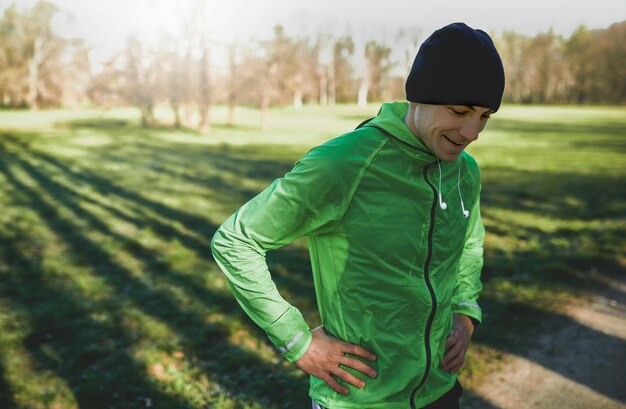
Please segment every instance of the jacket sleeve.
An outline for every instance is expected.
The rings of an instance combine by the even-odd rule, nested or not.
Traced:
[[[284,246],[303,236],[318,234],[331,231],[345,213],[348,201],[353,192],[354,175],[349,175],[352,171],[331,147],[323,145],[312,150],[296,164],[292,171],[282,178],[275,181],[267,188],[243,206],[223,223],[212,239],[212,252],[215,260],[226,276],[230,287],[240,305],[256,324],[265,330],[270,340],[288,361],[295,362],[306,352],[312,337],[309,328],[299,310],[284,300],[272,280],[265,258],[266,251]]]
[[[483,246],[485,230],[481,220],[480,209],[480,186],[477,190],[477,195],[470,210],[470,217],[463,250],[460,262],[457,282],[454,294],[452,300],[453,313],[465,315],[478,322],[482,322],[482,311],[478,303],[479,294],[482,288],[481,277],[481,272],[483,265]]]

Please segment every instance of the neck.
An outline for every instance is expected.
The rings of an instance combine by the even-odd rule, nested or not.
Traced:
[[[409,108],[404,118],[404,122],[418,140],[421,140],[420,135],[419,137],[416,122],[416,115],[418,108],[418,104],[413,102],[409,102]]]

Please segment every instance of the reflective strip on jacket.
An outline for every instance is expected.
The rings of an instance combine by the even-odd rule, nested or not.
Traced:
[[[273,183],[226,220],[213,237],[212,247],[215,260],[226,275],[233,293],[247,314],[266,331],[271,341],[289,362],[297,361],[306,351],[312,339],[309,327],[298,310],[280,296],[271,278],[265,259],[265,252],[286,245],[303,236],[307,237],[320,316],[326,331],[336,339],[364,346],[378,356],[372,366],[379,372],[376,378],[366,380],[367,385],[363,390],[348,385],[349,395],[341,396],[319,379],[311,377],[310,396],[326,408],[382,409],[419,408],[436,400],[454,385],[456,377],[439,368],[445,351],[445,341],[451,330],[453,313],[461,313],[480,322],[482,314],[477,302],[481,287],[480,276],[483,260],[483,229],[479,209],[480,175],[476,162],[465,152],[454,162],[442,162],[441,176],[435,157],[410,131],[403,121],[409,103],[383,104],[378,116],[361,127],[313,149],[297,162],[293,170]],[[458,165],[460,169],[460,191],[470,218],[463,217],[457,183]],[[442,193],[448,206],[444,211],[438,206],[437,195],[440,175]]]

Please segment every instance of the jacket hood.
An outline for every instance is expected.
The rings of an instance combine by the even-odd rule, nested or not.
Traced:
[[[366,126],[374,126],[378,128],[382,128],[387,134],[421,151],[425,154],[429,155],[435,161],[435,155],[431,153],[429,149],[416,137],[406,124],[404,120],[409,108],[409,102],[393,102],[391,103],[384,103],[381,107],[376,117],[371,120]]]

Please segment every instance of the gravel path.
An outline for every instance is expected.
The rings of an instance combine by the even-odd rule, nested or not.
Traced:
[[[587,305],[569,307],[555,325],[555,330],[541,336],[533,349],[524,356],[508,356],[506,363],[501,371],[491,374],[477,390],[467,392],[474,397],[464,405],[464,409],[490,409],[494,408],[513,409],[546,409],[550,408],[565,409],[626,409],[626,280],[616,280],[609,283],[609,288]]]

